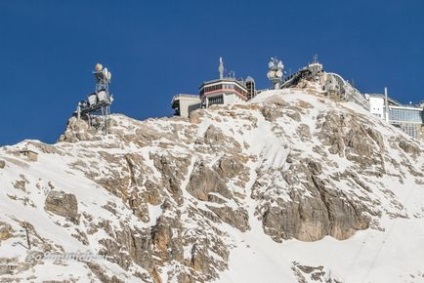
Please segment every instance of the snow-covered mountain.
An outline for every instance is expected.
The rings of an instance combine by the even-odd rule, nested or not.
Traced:
[[[189,119],[177,117],[137,121],[122,115],[112,115],[108,135],[104,136],[102,129],[90,129],[84,121],[70,120],[61,141],[53,145],[30,140],[0,149],[0,282],[7,282],[146,282],[420,282],[424,282],[424,146],[352,103],[337,103],[323,96],[319,89],[311,88],[262,92],[248,104],[212,107],[195,111]]]

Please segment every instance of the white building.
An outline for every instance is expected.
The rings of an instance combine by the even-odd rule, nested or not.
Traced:
[[[388,97],[386,103],[385,96],[380,94],[366,94],[365,96],[369,101],[370,108],[370,112],[380,118],[387,121],[392,125],[399,128],[404,132],[409,135],[419,140],[424,140],[424,112],[423,105],[419,106],[413,105],[404,105]],[[387,113],[386,110],[386,104],[387,106]]]
[[[171,104],[173,109],[175,110],[175,114],[184,117],[188,117],[191,112],[199,108],[207,108],[215,104],[229,105],[230,104],[242,103],[252,98],[256,95],[255,83],[252,77],[248,77],[244,80],[240,80],[230,77],[224,77],[224,68],[222,58],[220,58],[219,72],[220,76],[219,79],[203,82],[199,88],[199,95],[180,94],[173,97]]]
[[[202,83],[202,84],[199,88],[199,93],[202,105],[206,108],[214,104],[221,104],[225,105],[245,102],[249,99],[248,95],[249,91],[247,88],[245,83],[232,78],[224,78],[222,79],[214,80]]]
[[[171,104],[172,107],[175,111],[175,115],[181,116],[184,117],[189,117],[190,112],[191,112],[201,107],[201,101],[198,95],[182,94],[178,94],[173,97]]]
[[[369,102],[370,110],[371,114],[373,114],[382,119],[385,119],[385,102],[384,97],[380,96],[370,95],[369,98]]]

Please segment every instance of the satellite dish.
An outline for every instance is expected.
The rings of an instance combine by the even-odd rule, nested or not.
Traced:
[[[93,93],[89,95],[88,98],[88,104],[91,106],[95,105],[96,103],[97,105],[97,97],[96,93]]]
[[[102,90],[97,93],[97,97],[99,102],[107,102],[109,100],[106,91]]]
[[[281,62],[283,61],[279,61],[277,67],[283,69],[284,67],[283,63]]]
[[[282,78],[283,77],[283,73],[282,70],[278,70],[276,73],[276,75],[278,78]]]
[[[95,71],[98,72],[99,72],[103,69],[103,65],[99,63],[98,62],[95,66]]]
[[[275,73],[277,72],[271,70],[271,71],[268,72],[267,77],[270,79],[275,77]]]

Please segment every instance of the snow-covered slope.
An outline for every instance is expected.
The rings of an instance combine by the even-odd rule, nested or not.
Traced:
[[[424,243],[424,157],[422,145],[353,104],[332,102],[315,90],[264,91],[247,105],[216,106],[194,112],[189,120],[178,117],[137,121],[121,115],[113,115],[109,135],[89,128],[83,123],[71,119],[61,142],[50,146],[37,141],[28,141],[0,149],[0,280],[39,282],[46,280],[60,280],[70,282],[407,282],[424,282],[424,252],[420,248]],[[39,154],[36,160],[30,160],[32,152]]]

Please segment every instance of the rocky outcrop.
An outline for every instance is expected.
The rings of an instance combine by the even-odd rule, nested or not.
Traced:
[[[267,191],[260,178],[252,189],[252,198],[259,200],[266,200],[257,208],[257,212],[263,220],[264,232],[271,236],[275,241],[280,242],[285,239],[294,238],[305,241],[313,241],[321,239],[325,236],[329,235],[340,240],[349,238],[357,230],[369,228],[370,219],[366,215],[370,212],[364,204],[353,201],[349,196],[338,190],[336,185],[320,176],[322,172],[322,163],[312,160],[293,160],[287,171],[273,173],[284,180],[285,184],[281,189],[286,190],[290,200],[288,201],[279,198],[267,201]]]
[[[336,154],[341,157],[345,157],[349,160],[355,163],[363,169],[373,166],[380,176],[384,171],[384,166],[380,155],[384,148],[384,144],[381,134],[370,128],[367,123],[361,115],[349,112],[338,113],[334,111],[323,113],[317,117],[317,128],[320,130],[317,136],[324,146],[328,147],[328,152],[332,154]]]
[[[238,142],[232,137],[224,134],[222,130],[217,127],[213,125],[210,125],[204,134],[203,139],[196,139],[196,143],[200,145],[207,145],[209,148],[209,152],[229,152],[232,154],[241,152],[241,146],[239,142]]]
[[[419,148],[419,147],[404,139],[401,139],[398,143],[399,147],[405,152],[411,154],[415,155],[413,156],[418,156],[421,152]]]
[[[12,237],[13,230],[9,224],[2,222],[0,222],[0,242],[9,239],[11,237]]]
[[[216,172],[212,170],[202,163],[200,163],[191,175],[189,183],[187,187],[187,191],[191,194],[198,199],[203,201],[207,201],[210,193],[215,193],[219,194],[225,198],[231,198],[232,195],[225,183],[219,176]]]
[[[79,121],[76,117],[73,117],[69,119],[67,127],[63,135],[60,136],[59,141],[64,142],[71,142],[84,141],[91,140],[97,131],[93,128],[90,128],[88,123],[84,120],[80,119]]]
[[[249,222],[248,214],[246,210],[242,208],[235,210],[229,207],[224,206],[222,207],[215,207],[207,205],[208,208],[216,214],[217,214],[220,219],[226,223],[227,223],[243,232],[244,232],[250,229]]]
[[[72,194],[60,191],[53,190],[49,192],[45,201],[45,205],[44,209],[57,215],[62,216],[69,220],[73,222],[78,222],[78,205],[77,198]]]

